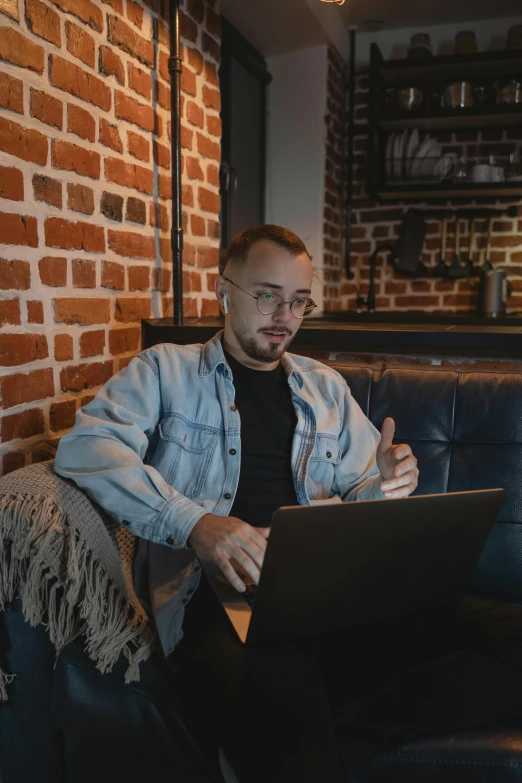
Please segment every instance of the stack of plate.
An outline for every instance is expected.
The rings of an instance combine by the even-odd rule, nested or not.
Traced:
[[[402,181],[407,180],[427,180],[437,178],[441,179],[447,176],[452,167],[451,156],[445,156],[441,157],[442,151],[436,140],[428,137],[421,143],[418,131],[415,129],[410,132],[406,130],[396,133],[392,133],[388,138],[385,154],[385,166],[386,176],[388,180]]]

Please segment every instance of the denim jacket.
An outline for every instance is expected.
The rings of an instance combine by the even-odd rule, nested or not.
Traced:
[[[149,601],[165,656],[171,653],[181,638],[184,607],[200,581],[199,564],[186,541],[197,521],[207,513],[229,515],[238,485],[241,457],[241,417],[234,405],[233,376],[222,351],[222,331],[207,343],[185,346],[163,343],[143,351],[103,386],[92,401],[77,412],[74,428],[60,439],[55,462],[56,473],[70,479],[139,538],[138,558],[147,582],[140,597]],[[383,498],[375,454],[380,435],[355,402],[343,378],[336,371],[312,359],[285,352],[282,359],[298,421],[291,451],[291,466],[298,503],[307,504],[337,496],[344,500]]]

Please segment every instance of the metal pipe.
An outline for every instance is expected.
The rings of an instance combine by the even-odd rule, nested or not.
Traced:
[[[171,241],[173,272],[172,277],[174,312],[174,325],[183,325],[183,286],[182,263],[183,237],[181,189],[181,126],[180,81],[182,66],[182,61],[180,47],[180,33],[179,0],[170,0],[170,56],[168,60],[168,68],[170,76],[171,98],[171,141],[172,175],[172,216]]]
[[[351,227],[353,211],[353,180],[354,146],[355,102],[355,64],[356,42],[356,28],[351,28],[350,33],[349,78],[348,84],[349,86],[348,95],[349,103],[348,126],[348,142],[346,172],[346,224],[345,233],[346,237],[345,246],[345,274],[348,279],[354,279],[354,274],[350,267],[351,245]]]

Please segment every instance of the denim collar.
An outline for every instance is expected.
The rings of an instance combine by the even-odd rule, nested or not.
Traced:
[[[225,330],[221,330],[203,346],[200,359],[199,370],[199,376],[205,376],[210,375],[221,365],[226,369],[227,363],[224,354],[222,344],[222,337]],[[289,379],[294,375],[300,387],[303,385],[303,377],[292,355],[285,352],[281,359],[281,363]]]

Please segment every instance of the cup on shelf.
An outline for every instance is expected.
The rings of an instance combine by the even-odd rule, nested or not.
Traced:
[[[479,183],[490,182],[492,174],[492,170],[494,167],[489,164],[479,164],[477,163],[473,165],[471,172],[471,178],[473,182]]]

